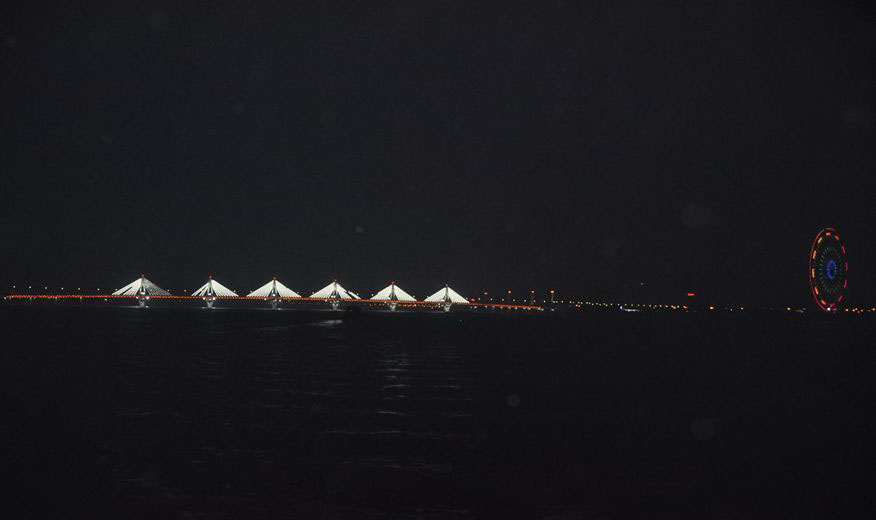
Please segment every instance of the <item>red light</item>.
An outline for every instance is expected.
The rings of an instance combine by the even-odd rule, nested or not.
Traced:
[[[694,297],[695,295],[695,293],[693,292],[688,292],[687,295],[687,297]]]

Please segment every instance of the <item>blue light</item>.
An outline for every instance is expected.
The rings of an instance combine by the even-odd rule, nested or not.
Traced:
[[[826,271],[827,276],[830,280],[834,280],[836,276],[837,272],[837,263],[833,260],[829,260]]]

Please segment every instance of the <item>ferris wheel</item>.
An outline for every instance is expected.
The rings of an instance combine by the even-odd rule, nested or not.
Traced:
[[[831,228],[825,228],[818,233],[813,242],[809,259],[809,277],[812,294],[818,306],[823,310],[829,312],[834,312],[843,300],[848,289],[848,263],[846,249],[835,229]]]

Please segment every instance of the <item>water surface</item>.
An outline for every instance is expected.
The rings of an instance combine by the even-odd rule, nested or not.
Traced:
[[[874,320],[808,318],[797,315],[591,314],[548,316],[454,314],[405,315],[245,310],[94,308],[51,306],[0,307],[3,331],[0,436],[5,453],[3,517],[252,518],[640,518],[843,517],[873,505],[867,481],[873,470]]]

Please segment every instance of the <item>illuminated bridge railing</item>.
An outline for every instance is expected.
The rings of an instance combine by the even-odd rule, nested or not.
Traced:
[[[351,304],[371,306],[383,306],[393,303],[401,307],[441,308],[445,302],[406,301],[388,300],[344,299],[300,297],[278,297],[274,298],[238,296],[217,296],[209,298],[219,301],[268,301],[329,303],[338,302],[345,304]],[[135,295],[86,294],[12,294],[4,298],[8,300],[137,300],[143,296]],[[452,303],[454,307],[488,308],[518,310],[541,311],[542,307],[531,305],[467,302]],[[148,300],[185,301],[200,301],[205,299],[201,296],[149,295]]]

